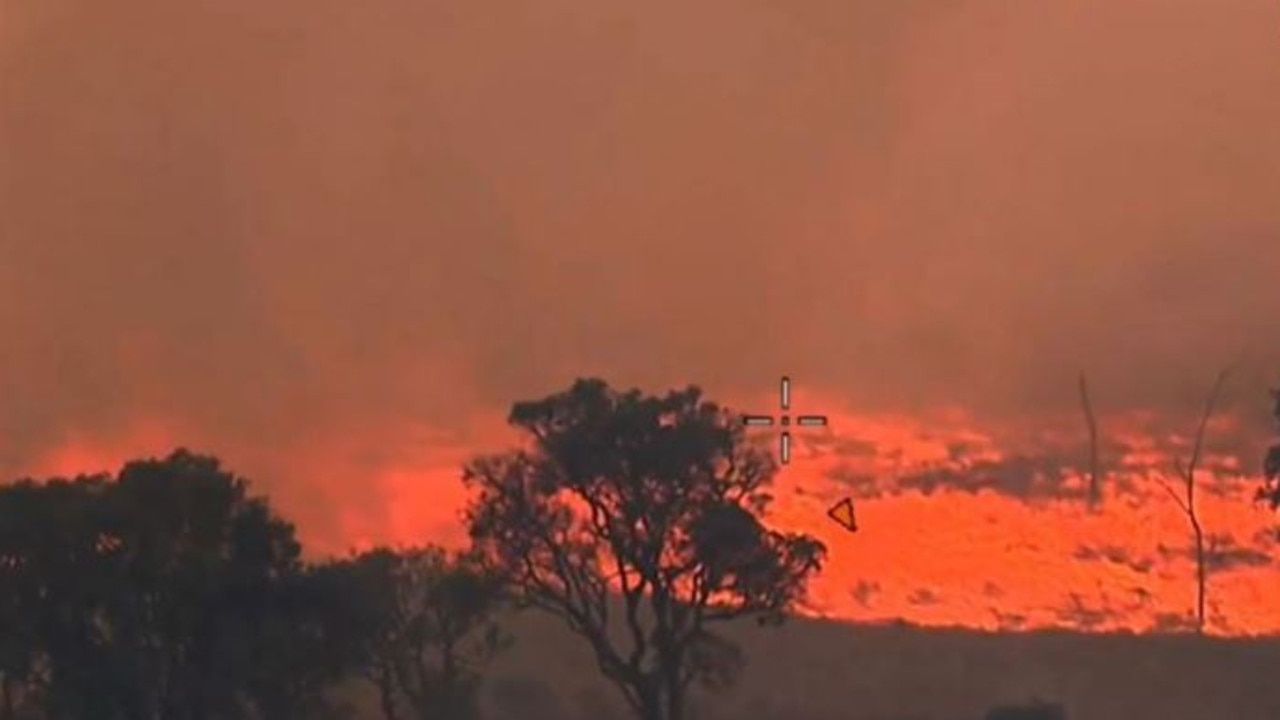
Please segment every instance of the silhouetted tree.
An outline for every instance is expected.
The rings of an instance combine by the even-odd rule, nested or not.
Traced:
[[[112,594],[107,610],[117,665],[128,669],[134,718],[234,717],[243,694],[254,682],[271,647],[262,642],[264,627],[270,627],[281,584],[300,570],[300,548],[291,525],[274,516],[264,500],[247,496],[247,482],[222,470],[217,460],[179,451],[164,460],[128,463],[108,493],[112,559],[125,591]]]
[[[1195,491],[1196,487],[1196,474],[1201,457],[1205,434],[1223,386],[1228,376],[1228,370],[1223,370],[1218,373],[1206,402],[1194,439],[1190,456],[1185,466],[1180,459],[1175,458],[1175,469],[1185,490],[1181,495],[1169,485],[1161,481],[1162,486],[1175,502],[1186,517],[1192,533],[1196,580],[1195,630],[1198,634],[1204,632],[1206,620],[1207,581],[1208,573],[1207,560],[1209,555],[1205,546],[1205,531],[1197,510]]]
[[[1101,482],[1098,449],[1099,434],[1098,426],[1090,397],[1086,375],[1082,372],[1079,376],[1078,386],[1084,418],[1089,435],[1089,475],[1088,502],[1091,510],[1097,510],[1101,502]]]
[[[346,618],[332,612],[334,601],[331,588],[320,580],[317,568],[309,568],[300,573],[292,573],[284,577],[268,599],[266,610],[253,633],[253,644],[262,647],[247,693],[251,697],[260,717],[307,720],[349,718],[350,714],[328,701],[328,690],[349,675],[350,665],[344,643],[351,630],[345,624]]]
[[[105,476],[52,480],[46,483],[23,480],[0,488],[0,603],[5,621],[0,633],[0,661],[4,675],[3,710],[7,718],[16,716],[19,699],[24,707],[44,707],[52,717],[83,717],[93,709],[90,703],[95,696],[110,703],[110,682],[98,669],[109,666],[101,611],[111,583],[104,557],[102,498],[107,488]]]
[[[0,564],[6,576],[0,606],[18,629],[3,644],[3,670],[52,718],[196,720],[249,717],[269,706],[271,718],[312,717],[317,683],[312,658],[290,657],[285,651],[301,644],[298,595],[285,592],[300,576],[299,548],[291,525],[275,516],[264,500],[247,495],[247,482],[222,470],[217,460],[180,450],[164,459],[128,463],[115,479],[99,477],[20,483],[0,489]]]
[[[466,720],[476,715],[477,693],[484,665],[506,644],[506,638],[492,619],[501,602],[503,586],[496,574],[468,555],[452,555],[435,546],[397,552],[383,547],[317,569],[335,606],[335,632],[345,633],[350,667],[378,687],[382,712],[386,720],[398,720],[403,715],[421,720]]]
[[[401,557],[390,549],[376,549],[351,558],[327,563],[316,568],[313,574],[320,595],[327,599],[328,624],[335,628],[334,647],[346,667],[373,683],[379,690],[383,714],[389,720],[398,720],[400,703],[397,698],[393,648],[399,611],[396,583]]]
[[[740,421],[690,388],[658,397],[615,391],[599,380],[578,380],[569,390],[538,401],[515,403],[508,420],[532,440],[527,448],[476,459],[467,466],[464,477],[480,493],[469,511],[470,532],[478,548],[499,564],[524,602],[557,615],[590,645],[602,673],[616,685],[635,712],[646,720],[681,720],[689,688],[697,681],[715,687],[731,683],[743,661],[735,645],[711,633],[713,623],[745,616],[777,622],[801,595],[807,579],[819,568],[826,549],[811,536],[770,531],[759,520],[770,498],[765,492],[776,468],[768,453],[745,444]],[[611,597],[622,596],[621,634],[612,632]]]

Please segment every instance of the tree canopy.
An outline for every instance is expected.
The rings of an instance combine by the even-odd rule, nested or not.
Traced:
[[[115,478],[97,476],[37,483],[27,480],[0,489],[0,554],[4,575],[3,606],[17,632],[6,639],[4,666],[7,704],[19,683],[27,695],[36,697],[51,717],[144,718],[234,717],[256,688],[277,685],[256,683],[272,655],[262,631],[275,608],[277,584],[300,570],[299,549],[292,526],[274,515],[264,500],[248,496],[245,482],[224,471],[216,460],[180,450],[164,459],[129,462]]]
[[[631,707],[646,720],[679,720],[684,714],[691,686],[722,686],[732,681],[742,660],[735,645],[712,631],[716,623],[749,615],[763,622],[780,621],[801,597],[807,580],[820,567],[826,549],[810,535],[772,531],[761,521],[771,498],[766,491],[777,469],[769,453],[746,442],[740,420],[692,387],[658,396],[616,391],[599,379],[577,380],[567,391],[513,406],[508,421],[527,436],[526,447],[474,459],[463,477],[479,493],[469,512],[470,533],[478,548],[509,578],[521,601],[555,614],[589,644],[603,674],[616,685]]]
[[[479,566],[434,547],[371,551],[353,559],[306,564],[292,525],[278,516],[264,498],[249,495],[247,481],[224,470],[216,459],[179,450],[163,459],[129,462],[116,476],[100,475],[42,481],[24,480],[0,487],[0,720],[35,717],[57,720],[221,720],[349,717],[329,698],[329,689],[376,661],[388,663],[394,672],[388,718],[470,718],[481,666],[500,646],[491,618],[501,597],[499,583]]]
[[[318,568],[315,576],[336,610],[333,625],[348,659],[348,667],[377,686],[381,710],[386,720],[409,717],[421,720],[465,720],[477,716],[477,692],[484,667],[510,641],[494,620],[503,598],[501,581],[493,572],[465,554],[451,554],[438,547],[428,546],[398,551],[380,547]]]

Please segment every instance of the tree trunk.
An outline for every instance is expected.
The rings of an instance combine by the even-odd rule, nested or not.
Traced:
[[[379,689],[381,707],[383,714],[385,720],[398,720],[398,715],[395,695],[394,692],[394,682],[392,673],[389,668],[384,666],[381,670],[377,684]]]
[[[1197,587],[1197,601],[1196,630],[1197,634],[1203,634],[1206,622],[1206,609],[1207,575],[1203,531],[1197,517],[1192,513],[1191,518],[1194,534],[1196,557]]]
[[[654,688],[650,687],[645,689],[640,695],[641,703],[640,711],[641,715],[641,720],[668,720],[665,715],[666,709],[662,701],[661,694]]]
[[[677,685],[670,689],[667,699],[667,711],[665,720],[683,720],[685,711],[685,690]]]
[[[663,679],[666,708],[665,720],[683,720],[685,712],[685,698],[687,686],[682,680],[681,676],[684,665],[684,657],[681,651],[668,648],[664,654],[663,663]]]
[[[15,720],[16,716],[16,712],[14,696],[13,679],[9,673],[3,673],[2,687],[0,687],[0,693],[2,693],[2,705],[0,705],[0,712],[4,712],[2,716],[3,720]]]
[[[678,681],[678,676],[669,676],[664,673],[656,673],[646,677],[644,686],[636,688],[636,695],[639,699],[636,709],[641,720],[683,720],[685,715],[685,689]]]
[[[1082,371],[1079,380],[1079,390],[1087,428],[1089,433],[1090,463],[1089,488],[1088,502],[1091,510],[1096,510],[1101,500],[1100,476],[1098,452],[1098,429],[1089,394],[1086,376]]]

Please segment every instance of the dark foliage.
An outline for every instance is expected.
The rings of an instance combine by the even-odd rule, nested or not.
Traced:
[[[431,549],[399,553],[381,551],[349,561],[306,567],[292,525],[276,516],[264,499],[249,496],[246,481],[224,471],[215,459],[179,450],[165,459],[129,462],[118,475],[17,482],[0,488],[0,720],[32,717],[53,720],[155,720],[320,719],[341,716],[327,701],[327,691],[355,670],[367,670],[374,658],[390,665],[413,718],[467,718],[481,662],[498,647],[496,631],[487,620],[499,597],[497,581],[474,565]]]
[[[479,495],[470,511],[470,530],[477,547],[510,578],[520,601],[557,615],[590,645],[602,673],[615,684],[635,712],[646,720],[677,720],[683,716],[690,686],[722,687],[734,681],[743,660],[736,646],[713,632],[714,623],[743,616],[778,622],[800,597],[807,579],[819,568],[825,548],[810,536],[771,531],[759,520],[770,499],[765,491],[776,469],[769,455],[745,444],[739,421],[691,388],[658,397],[614,390],[601,380],[580,380],[563,393],[513,406],[509,422],[529,436],[528,448],[474,460],[464,476]],[[613,600],[621,596],[622,618],[610,620]]]
[[[324,596],[331,599],[336,637],[342,643],[348,667],[378,687],[381,710],[386,719],[465,720],[477,716],[477,691],[484,666],[508,641],[492,618],[502,599],[500,578],[468,555],[452,556],[437,548],[427,547],[398,552],[383,548],[372,550],[318,569],[315,577],[326,589]]]
[[[4,569],[3,606],[17,632],[5,634],[4,668],[6,687],[53,718],[228,718],[244,716],[268,687],[279,718],[297,715],[285,700],[292,685],[306,676],[277,652],[284,644],[267,641],[285,626],[293,633],[294,624],[280,622],[289,610],[283,589],[300,574],[299,549],[292,526],[274,515],[263,500],[247,496],[246,483],[222,470],[216,460],[179,451],[164,459],[129,463],[115,479],[101,476],[35,483],[27,480],[0,489],[0,565]]]

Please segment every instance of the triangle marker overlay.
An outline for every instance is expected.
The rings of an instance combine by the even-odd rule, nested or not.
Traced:
[[[850,532],[856,532],[858,529],[852,500],[846,497],[838,502],[829,509],[827,513],[830,518]]]

